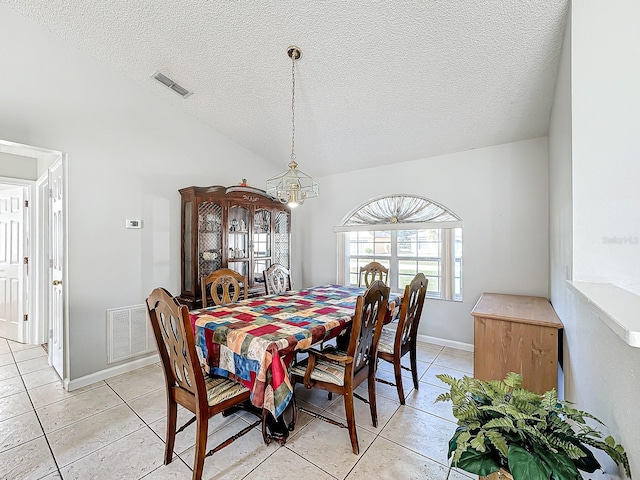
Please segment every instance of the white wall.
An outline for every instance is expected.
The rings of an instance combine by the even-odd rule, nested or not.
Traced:
[[[336,235],[332,230],[350,210],[377,196],[402,193],[421,195],[444,205],[463,219],[463,303],[427,299],[420,329],[421,334],[473,344],[473,324],[470,312],[482,292],[493,292],[548,296],[548,149],[546,137],[531,140],[463,152],[320,178],[320,198],[307,201],[293,219],[303,229],[294,248],[301,248],[300,257],[308,259],[297,274],[302,276],[304,286],[336,281]]]
[[[0,80],[0,139],[62,151],[68,153],[69,247],[69,278],[65,280],[69,292],[70,380],[107,368],[105,311],[109,308],[141,304],[152,288],[161,285],[179,294],[180,214],[178,189],[190,185],[236,184],[245,176],[251,184],[261,185],[274,171],[258,157],[119,75],[99,64],[54,35],[0,4],[0,57],[2,61]],[[124,230],[124,218],[141,218],[145,224],[142,230]],[[198,101],[197,94],[184,101]]]
[[[588,229],[584,216],[594,202],[584,195],[590,188],[604,207],[589,219],[600,228],[610,229],[619,224],[614,210],[621,198],[614,191],[627,183],[613,178],[622,174],[619,168],[625,163],[609,155],[590,155],[587,146],[597,144],[596,151],[617,151],[628,147],[608,145],[612,138],[604,133],[609,127],[592,131],[593,138],[585,138],[584,131],[596,118],[599,126],[612,123],[634,123],[633,115],[609,117],[604,111],[587,111],[598,104],[602,79],[598,73],[594,78],[591,94],[586,96],[584,89],[594,70],[601,69],[610,74],[606,95],[611,102],[621,105],[639,98],[636,89],[618,90],[616,73],[603,67],[597,54],[590,57],[585,50],[593,46],[593,40],[585,38],[607,25],[605,38],[598,36],[598,47],[610,51],[620,48],[618,33],[626,30],[637,31],[629,1],[625,12],[619,9],[624,2],[601,4],[594,2],[573,2],[573,37],[566,33],[549,131],[550,163],[550,280],[552,304],[564,324],[564,396],[579,408],[596,415],[608,426],[609,430],[626,448],[634,477],[640,473],[640,412],[637,407],[640,394],[640,349],[630,347],[603,323],[586,300],[569,289],[566,282],[573,267],[578,275],[578,263],[582,262],[579,275],[595,279],[605,272],[614,269],[613,258],[605,258],[599,238],[592,243],[594,262],[584,263],[586,251],[577,251],[577,246],[586,249],[585,235]],[[613,183],[610,187],[594,181],[580,172],[581,170],[602,170],[604,178]],[[602,455],[597,454],[609,473],[616,474],[612,462]],[[615,10],[617,19],[615,25],[605,22],[611,10]],[[582,92],[572,94],[572,85],[581,85]],[[613,197],[600,196],[603,188],[609,190]],[[581,52],[572,62],[571,57],[575,51]],[[575,251],[572,241],[572,229],[575,235]],[[623,17],[629,21],[620,26]],[[636,139],[630,139],[630,145],[634,145]],[[638,223],[623,224],[637,227]]]
[[[640,96],[637,89],[640,83],[640,30],[638,23],[640,16],[640,3],[636,0],[621,0],[605,3],[595,0],[584,0],[574,10],[572,60],[574,73],[572,87],[574,120],[573,124],[574,228],[574,274],[576,280],[592,282],[610,282],[640,295],[640,190],[638,183],[640,176]]]
[[[37,163],[37,158],[15,155],[3,152],[0,152],[0,176],[5,177],[29,180],[36,180],[38,172]]]

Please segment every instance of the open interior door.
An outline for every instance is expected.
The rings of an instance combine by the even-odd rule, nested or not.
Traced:
[[[25,248],[24,227],[27,223],[25,219],[26,212],[25,203],[25,187],[15,187],[0,191],[0,336],[9,339],[20,342],[24,341],[24,330],[26,295],[26,279],[28,264],[28,259],[24,256]]]
[[[63,276],[64,254],[64,217],[63,200],[65,193],[63,187],[63,171],[62,160],[58,160],[49,170],[50,205],[49,228],[49,266],[50,290],[49,294],[50,302],[50,318],[49,361],[60,377],[64,379],[64,313]]]

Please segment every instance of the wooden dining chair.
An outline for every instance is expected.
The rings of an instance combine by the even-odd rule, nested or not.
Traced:
[[[383,283],[387,284],[388,280],[389,269],[378,262],[374,261],[360,268],[359,272],[358,285],[360,287],[364,286],[368,288],[373,282],[380,279]]]
[[[375,428],[378,424],[376,403],[375,382],[377,348],[387,307],[390,289],[380,281],[375,281],[357,300],[355,314],[353,318],[350,338],[347,350],[343,351],[328,347],[321,351],[312,348],[306,351],[310,354],[307,358],[290,369],[292,385],[303,383],[306,388],[318,388],[329,392],[343,395],[347,422],[347,426],[301,407],[298,409],[328,422],[348,429],[354,454],[359,454],[359,449],[354,410],[354,396],[370,404],[372,424]],[[353,392],[364,380],[368,381],[368,401]]]
[[[274,262],[270,267],[263,271],[263,274],[266,294],[269,295],[282,293],[291,290],[291,286],[290,271],[280,264]]]
[[[203,308],[208,306],[208,298],[211,298],[215,305],[222,305],[236,302],[240,298],[242,290],[244,293],[244,299],[248,299],[248,284],[247,277],[242,275],[235,271],[227,268],[223,268],[213,272],[201,280]],[[242,283],[242,288],[239,284]]]
[[[378,358],[393,364],[394,368],[395,384],[379,378],[375,380],[392,386],[396,386],[400,403],[405,406],[405,398],[403,388],[401,372],[402,368],[411,371],[415,390],[418,390],[419,385],[417,373],[416,344],[419,324],[423,308],[428,282],[424,274],[418,273],[405,289],[401,305],[399,318],[395,332],[387,326],[383,328],[378,347]],[[410,353],[410,368],[401,364],[401,359],[406,353]]]
[[[205,459],[250,431],[262,421],[261,419],[246,427],[205,454],[208,431],[208,418],[248,400],[251,392],[246,387],[229,379],[221,377],[205,377],[196,351],[193,332],[187,307],[180,304],[164,288],[156,288],[151,293],[146,302],[164,373],[167,399],[167,420],[164,462],[165,466],[172,462],[175,436],[195,421],[196,425],[196,434],[195,455],[192,480],[201,480]],[[196,415],[176,432],[177,409],[178,403]]]

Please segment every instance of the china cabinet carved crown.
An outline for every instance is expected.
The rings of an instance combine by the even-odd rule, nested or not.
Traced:
[[[276,262],[290,269],[290,209],[261,190],[249,187],[226,187],[222,186],[200,187],[191,186],[179,190],[181,197],[181,295],[179,300],[191,309],[202,307],[200,280],[217,269],[230,268],[247,277],[248,281],[249,296],[265,294],[263,271]]]

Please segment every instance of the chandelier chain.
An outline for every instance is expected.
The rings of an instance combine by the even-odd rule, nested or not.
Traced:
[[[291,154],[291,161],[295,161],[296,157],[295,152],[295,64],[296,54],[295,52],[291,55],[292,65],[292,98],[291,102],[292,122],[292,131]]]
[[[295,148],[295,118],[296,60],[300,59],[302,54],[301,50],[297,47],[293,45],[287,49],[287,54],[292,59],[291,72],[291,158],[289,164],[289,170],[277,176],[267,180],[267,193],[278,199],[280,202],[288,204],[291,209],[304,203],[306,199],[318,196],[318,184],[309,176],[297,169],[298,165],[296,161]]]

